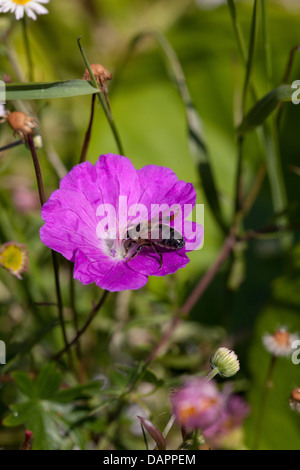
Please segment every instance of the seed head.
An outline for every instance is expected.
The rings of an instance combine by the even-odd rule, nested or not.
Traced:
[[[93,73],[98,84],[101,88],[106,85],[107,81],[111,80],[112,79],[112,75],[111,74],[103,65],[99,64],[91,64],[90,66],[92,73]],[[91,76],[88,70],[89,69],[86,69],[83,76],[83,79],[88,81],[92,81]]]
[[[34,135],[34,129],[38,127],[37,121],[33,118],[22,112],[16,111],[8,114],[6,118],[10,126],[13,130],[15,134],[19,135],[24,143],[28,135]]]

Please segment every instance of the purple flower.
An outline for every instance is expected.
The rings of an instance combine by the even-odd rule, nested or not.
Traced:
[[[221,415],[224,408],[224,397],[219,391],[214,381],[208,382],[201,378],[192,380],[176,391],[172,397],[173,410],[177,420],[182,426],[191,429],[199,429],[204,430],[215,423]]]
[[[193,185],[179,180],[171,169],[150,165],[136,170],[128,158],[116,155],[109,154],[100,156],[95,165],[85,162],[74,167],[60,182],[60,188],[52,194],[42,210],[42,216],[45,222],[40,231],[41,241],[52,249],[59,252],[66,258],[74,262],[74,277],[84,284],[95,283],[100,287],[112,291],[140,288],[146,284],[149,275],[162,276],[172,273],[186,266],[189,261],[186,253],[198,248],[201,244],[203,236],[203,226],[186,220],[196,203],[196,193]],[[133,241],[130,229],[138,227],[141,231],[147,213],[147,220],[153,220],[162,212],[157,205],[174,206],[180,215],[170,219],[169,224],[184,241],[176,250],[150,245],[141,247],[137,240]]]

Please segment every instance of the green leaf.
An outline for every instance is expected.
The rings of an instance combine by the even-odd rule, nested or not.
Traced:
[[[291,85],[283,85],[273,90],[266,95],[259,101],[256,104],[249,112],[244,119],[238,128],[238,133],[243,134],[252,130],[261,125],[277,107],[280,103],[291,101],[292,94],[296,91],[292,89]]]
[[[76,386],[71,388],[59,391],[55,396],[55,401],[62,403],[69,403],[73,401],[77,400],[83,397],[83,396],[90,395],[93,393],[100,392],[101,385],[98,381],[94,381],[89,383],[81,385]]]
[[[8,416],[4,418],[3,423],[5,426],[12,427],[18,426],[23,424],[29,420],[32,414],[33,409],[35,405],[36,404],[32,401],[26,401],[26,402],[18,404],[12,405],[11,407],[11,411],[12,411]]]
[[[56,319],[44,325],[39,329],[31,334],[29,338],[18,343],[11,344],[10,349],[10,358],[3,370],[6,374],[14,365],[14,364],[27,354],[36,344],[40,342],[43,337],[55,327],[61,323]]]
[[[72,80],[53,82],[27,83],[6,84],[6,100],[24,100],[43,99],[64,98],[99,93],[99,89],[94,88],[89,81],[77,79],[76,80]]]
[[[37,392],[40,399],[52,399],[54,395],[58,390],[62,379],[60,372],[57,371],[54,363],[49,363],[43,367],[40,373],[36,382]]]
[[[28,397],[32,398],[37,395],[36,394],[36,388],[35,384],[26,373],[22,372],[14,372],[13,371],[12,376],[18,387],[24,395],[28,396]]]
[[[62,380],[61,373],[57,371],[54,363],[49,363],[44,366],[36,380],[31,380],[29,376],[21,372],[14,372],[13,375],[17,386],[26,397],[21,397],[22,402],[10,405],[11,412],[3,421],[4,426],[13,427],[23,425],[33,433],[33,450],[47,450],[60,449],[62,446],[62,438],[61,431],[64,431],[66,436],[71,424],[78,420],[78,413],[73,402],[77,397],[83,399],[83,391],[85,393],[99,390],[99,382],[95,382],[70,388],[69,390],[59,392],[59,388]],[[80,410],[81,416],[81,420],[89,419],[90,411],[90,407],[86,406]]]
[[[4,419],[3,423],[5,426],[12,427],[25,424],[27,429],[33,432],[33,450],[48,450],[59,449],[61,442],[61,436],[56,425],[56,412],[52,410],[41,402],[35,402],[30,400],[24,403],[14,405],[11,407],[12,413]]]

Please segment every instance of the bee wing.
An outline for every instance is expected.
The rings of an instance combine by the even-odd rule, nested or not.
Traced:
[[[181,214],[181,210],[171,213],[169,209],[165,209],[167,210],[162,211],[157,215],[153,217],[148,221],[148,225],[151,227],[157,224],[169,224],[173,221]]]
[[[136,238],[145,239],[149,239],[153,238],[156,239],[160,239],[164,238],[162,231],[163,232],[170,233],[170,223],[176,219],[181,212],[181,210],[171,213],[169,209],[166,209],[150,219],[139,222],[138,224],[129,226],[128,233],[133,236],[134,233]]]

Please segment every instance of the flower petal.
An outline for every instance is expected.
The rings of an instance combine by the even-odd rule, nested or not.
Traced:
[[[74,278],[77,279],[84,284],[94,283],[103,289],[108,290],[112,292],[132,289],[133,290],[141,288],[147,283],[148,279],[146,275],[136,272],[129,268],[124,261],[117,260],[113,260],[109,257],[99,253],[98,259],[93,261],[80,251],[77,251],[75,259]]]
[[[42,217],[46,223],[40,230],[40,236],[43,243],[47,246],[59,252],[69,260],[73,259],[74,255],[78,248],[84,247],[88,251],[96,247],[101,248],[101,241],[98,240],[96,232],[97,220],[95,212],[82,193],[78,192],[60,189],[54,192],[42,209]]]
[[[174,172],[168,168],[155,166],[156,165],[148,165],[137,171],[139,178],[142,192],[139,201],[146,206],[151,217],[156,216],[156,213],[151,213],[151,206],[153,204],[167,204],[171,206],[174,204],[178,204],[183,208],[184,205],[191,204],[190,210],[185,210],[185,216],[188,216],[195,204],[196,200],[196,192],[192,184],[179,180]]]
[[[162,256],[162,265],[160,269],[160,256],[154,252],[152,247],[147,247],[145,246],[137,256],[131,260],[127,261],[127,263],[131,269],[149,276],[151,275],[158,276],[162,276],[175,273],[179,269],[185,267],[189,263],[189,259],[186,255],[184,249],[177,251],[170,251],[164,250],[158,247],[157,250],[161,252]]]

